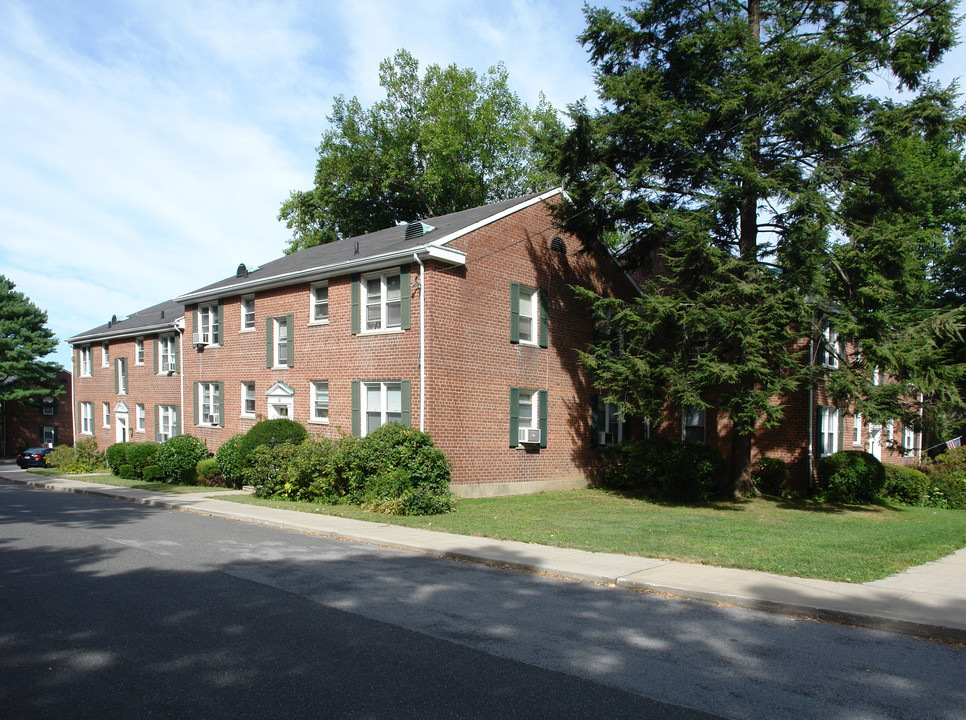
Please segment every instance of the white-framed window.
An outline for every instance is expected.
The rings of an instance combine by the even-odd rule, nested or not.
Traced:
[[[241,382],[241,417],[255,417],[255,382]]]
[[[619,405],[607,402],[598,402],[596,431],[597,435],[596,441],[600,445],[613,445],[621,442],[623,433],[623,420]]]
[[[102,367],[109,367],[109,346],[107,342],[103,342],[102,345]]]
[[[511,387],[509,395],[509,446],[531,450],[537,447],[547,447],[547,390],[524,389]]]
[[[105,402],[106,403],[102,403],[102,412],[103,420],[102,425],[105,429],[110,427],[110,408],[109,404]]]
[[[46,446],[53,446],[56,441],[56,431],[54,427],[44,426],[42,429],[42,444]]]
[[[273,359],[274,367],[285,367],[289,365],[290,341],[289,334],[290,330],[287,317],[279,317],[273,319],[274,354]]]
[[[310,386],[311,408],[310,421],[327,423],[329,419],[329,390],[327,381],[311,381]]]
[[[538,420],[538,416],[535,410],[537,394],[537,390],[528,390],[520,389],[518,399],[518,419],[520,429],[539,429]]]
[[[823,327],[818,354],[818,364],[830,368],[834,369],[839,367],[840,346],[838,333],[832,323],[826,322]]]
[[[842,418],[841,409],[830,407],[820,407],[818,415],[818,439],[819,443],[818,454],[822,457],[833,454],[840,449],[840,425]]]
[[[863,418],[861,413],[855,413],[853,420],[853,426],[852,445],[862,446],[862,430]]]
[[[311,305],[310,310],[310,322],[315,323],[328,323],[329,302],[328,299],[328,282],[314,285],[311,287],[310,298]]]
[[[177,435],[177,410],[175,406],[165,405],[158,406],[158,430],[157,441],[162,442]]]
[[[217,426],[221,424],[219,408],[220,404],[220,384],[216,382],[198,382],[198,424],[202,426]]]
[[[539,307],[539,295],[537,290],[521,286],[519,290],[519,308],[518,321],[519,343],[537,344],[537,326]]]
[[[911,424],[903,423],[903,455],[907,457],[915,456],[920,445],[921,440],[919,434]]]
[[[176,338],[172,336],[159,337],[158,343],[159,357],[159,374],[169,374],[175,372],[176,368]]]
[[[135,341],[135,365],[144,365],[144,343],[143,338],[137,338]]]
[[[692,442],[706,442],[706,412],[704,408],[689,406],[682,409],[682,440]]]
[[[220,345],[220,339],[219,314],[217,304],[208,304],[199,306],[197,315],[198,319],[198,326],[196,329],[201,343],[213,345]]]
[[[373,332],[401,329],[401,277],[399,273],[365,277],[360,284],[362,296],[361,303],[364,308],[365,325],[364,332]]]
[[[255,327],[255,299],[253,295],[242,297],[240,303],[240,332],[254,331]]]
[[[146,417],[145,406],[142,404],[136,404],[136,426],[135,428],[137,432],[145,432],[145,425]]]
[[[80,355],[80,375],[83,377],[92,377],[92,350],[90,346],[86,346],[79,349]]]
[[[268,419],[292,419],[294,412],[294,400],[295,390],[283,382],[276,382],[265,392],[266,398]]]
[[[873,386],[877,386],[881,385],[881,374],[880,369],[877,365],[872,369],[871,380]]]
[[[392,422],[402,422],[402,382],[395,382],[366,382],[362,384],[361,400],[362,404],[361,410],[364,423],[362,430],[363,436],[383,425]]]
[[[887,424],[887,437],[889,442],[891,443],[895,441],[895,420],[888,420],[886,426]]]
[[[89,402],[83,402],[80,404],[81,414],[81,433],[90,435],[93,434],[93,403]]]
[[[118,394],[123,395],[127,394],[128,390],[128,366],[126,358],[116,358],[117,390]]]
[[[48,416],[54,415],[54,397],[44,397],[42,401],[42,414]]]

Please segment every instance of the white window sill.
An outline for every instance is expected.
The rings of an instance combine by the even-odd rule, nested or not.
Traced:
[[[314,419],[314,418],[307,421],[311,424],[320,425],[329,425],[330,423],[329,419]]]
[[[255,420],[257,416],[254,414],[240,414],[239,417],[241,419],[248,419]]]
[[[325,319],[323,320],[312,320],[308,322],[308,326],[318,326],[329,325],[329,319]]]
[[[239,330],[239,334],[244,334],[253,333],[255,332],[256,328],[252,327],[250,328],[242,328]]]
[[[135,430],[135,433],[145,434],[145,430],[142,428],[139,428]]]
[[[390,329],[372,330],[364,330],[357,333],[361,336],[388,335],[395,334],[400,334],[404,332],[401,328],[388,328]]]

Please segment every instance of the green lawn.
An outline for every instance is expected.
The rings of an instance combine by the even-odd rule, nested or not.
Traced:
[[[762,499],[738,503],[725,502],[698,506],[665,506],[597,490],[580,490],[516,497],[460,500],[454,513],[428,517],[398,517],[367,513],[356,507],[262,500],[249,496],[231,496],[227,500],[470,535],[507,539],[595,551],[636,555],[766,571],[786,575],[861,583],[885,577],[909,567],[934,560],[966,546],[966,511],[880,506],[850,507],[809,502]]]
[[[166,493],[204,493],[213,494],[223,490],[216,488],[194,485],[179,485],[160,482],[147,482],[140,480],[125,479],[111,474],[109,470],[100,473],[81,475],[67,475],[56,469],[37,468],[28,470],[29,473],[46,476],[52,476],[81,481]]]

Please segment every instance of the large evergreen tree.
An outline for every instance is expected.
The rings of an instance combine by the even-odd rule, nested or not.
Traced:
[[[575,106],[575,125],[564,146],[561,168],[577,208],[568,209],[570,229],[589,237],[615,230],[625,239],[624,256],[652,266],[655,279],[636,303],[597,300],[596,310],[622,337],[622,354],[601,343],[584,356],[603,392],[630,412],[657,418],[666,407],[721,407],[727,412],[732,430],[730,483],[735,494],[751,492],[751,445],[757,431],[778,424],[784,408],[775,400],[804,382],[808,347],[795,339],[808,334],[818,313],[847,312],[844,328],[862,342],[866,354],[849,368],[858,375],[870,362],[914,385],[924,374],[913,370],[909,343],[889,340],[903,309],[920,308],[923,264],[908,261],[922,243],[943,242],[959,192],[945,184],[961,171],[959,117],[947,91],[923,86],[927,74],[954,41],[953,3],[912,0],[826,2],[648,0],[620,15],[606,9],[586,8],[587,28],[580,40],[589,48],[604,109],[592,116]],[[941,145],[936,135],[945,133],[947,156],[936,162],[949,170],[938,193],[901,182],[916,175],[910,166],[888,169],[889,154],[914,146],[922,160]],[[897,88],[915,96],[918,108],[907,112],[867,96],[871,75],[889,75]],[[911,193],[934,209],[915,238],[906,238]],[[889,290],[888,296],[865,290],[863,308],[842,305],[856,286],[878,277]],[[877,227],[869,199],[888,189],[888,230]],[[951,324],[931,318],[915,325],[934,340]],[[868,277],[847,276],[864,264]],[[851,278],[851,284],[833,281],[832,273]],[[934,371],[939,352],[926,359]],[[875,180],[883,187],[862,193]]]
[[[544,169],[543,149],[549,149],[564,129],[554,109],[542,99],[532,110],[509,89],[507,72],[501,64],[483,75],[455,66],[430,65],[420,78],[418,61],[404,49],[380,64],[380,83],[388,96],[366,110],[356,98],[337,97],[320,145],[314,189],[294,192],[282,205],[279,216],[294,233],[287,252],[385,228],[395,224],[453,212],[559,185],[559,179]]]
[[[40,360],[54,351],[58,342],[47,325],[47,315],[33,304],[23,293],[15,290],[15,283],[0,274],[0,405],[14,400],[20,403],[40,402],[44,397],[56,396],[64,392],[56,380],[56,374],[61,369],[58,363]]]

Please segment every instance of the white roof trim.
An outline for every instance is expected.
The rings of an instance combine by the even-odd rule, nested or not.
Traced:
[[[175,324],[179,319],[183,319],[183,315],[163,324],[111,331],[95,332],[85,333],[68,338],[67,343],[71,345],[79,345],[101,340],[106,340],[127,337],[135,337],[168,331],[173,332],[176,330]]]
[[[513,206],[477,222],[434,241],[431,245],[436,246],[441,246],[492,223],[504,218],[539,202],[543,202],[558,194],[565,194],[562,188],[559,187],[549,191]]]
[[[278,381],[269,388],[265,393],[266,397],[292,397],[295,393],[294,389],[285,383],[280,381]]]

